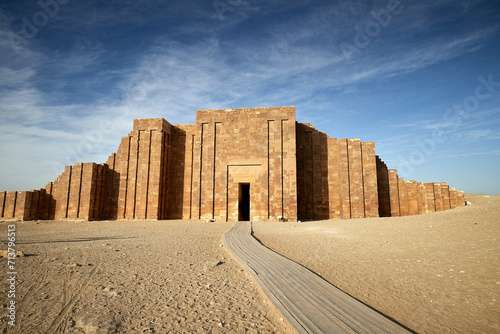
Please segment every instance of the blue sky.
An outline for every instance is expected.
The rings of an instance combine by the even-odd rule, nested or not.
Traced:
[[[163,117],[173,124],[194,123],[196,109],[284,106],[296,105],[297,121],[311,123],[332,137],[375,141],[377,153],[390,168],[397,168],[402,177],[423,182],[444,181],[461,190],[495,195],[500,193],[500,5],[497,1],[311,1],[288,1],[232,0],[200,1],[132,0],[106,1],[44,0],[40,1],[3,0],[0,7],[0,190],[27,190],[42,187],[57,177],[65,165],[86,161],[104,162],[111,153],[116,151],[121,138],[131,131],[133,118]]]

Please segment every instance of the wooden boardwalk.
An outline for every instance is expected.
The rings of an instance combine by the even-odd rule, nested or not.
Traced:
[[[226,246],[245,268],[251,272],[255,280],[270,299],[299,333],[411,333],[406,329],[346,294],[306,268],[265,247],[252,236],[251,222],[237,222],[233,228],[223,237]]]

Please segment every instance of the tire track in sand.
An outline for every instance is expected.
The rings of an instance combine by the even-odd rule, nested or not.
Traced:
[[[69,290],[67,286],[69,283],[69,278],[67,278],[68,282],[66,285],[66,290],[64,293],[64,299],[66,302],[62,307],[60,311],[53,321],[49,328],[46,331],[46,333],[55,333],[63,321],[72,309],[81,296],[83,292],[87,289],[91,282],[93,282],[96,275],[99,269],[100,264],[99,262],[84,280],[84,283],[76,290],[78,291],[72,298],[68,300],[69,294]]]
[[[25,307],[32,299],[35,294],[45,285],[49,269],[45,260],[47,258],[47,254],[45,254],[43,259],[30,277],[19,284],[20,287],[24,282],[28,282],[32,279],[37,280],[32,284],[31,284],[26,293],[22,298],[20,302],[16,306],[17,310],[16,315],[16,327],[8,326],[6,332],[7,334],[14,333],[22,333],[22,329],[23,319],[25,311]]]

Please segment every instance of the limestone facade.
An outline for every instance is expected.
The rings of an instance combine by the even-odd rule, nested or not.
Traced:
[[[375,142],[362,142],[358,139],[335,139],[311,125],[295,122],[295,107],[276,107],[270,108],[199,110],[196,115],[196,124],[172,125],[162,118],[135,119],[132,132],[122,139],[117,152],[112,154],[105,164],[79,163],[69,167],[53,182],[48,183],[43,190],[0,192],[0,219],[68,219],[97,220],[112,219],[183,219],[228,221],[245,220],[298,220],[343,219],[416,215],[457,208],[465,205],[464,193],[449,187],[447,183],[421,183],[402,179],[375,154]]]

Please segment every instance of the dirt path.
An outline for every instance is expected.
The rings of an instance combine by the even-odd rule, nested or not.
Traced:
[[[382,333],[405,334],[411,333],[403,327],[344,293],[308,269],[273,251],[259,243],[252,235],[251,221],[242,221],[237,223],[224,237],[225,244],[234,256],[248,270],[268,296],[289,322],[301,334],[316,333]]]

